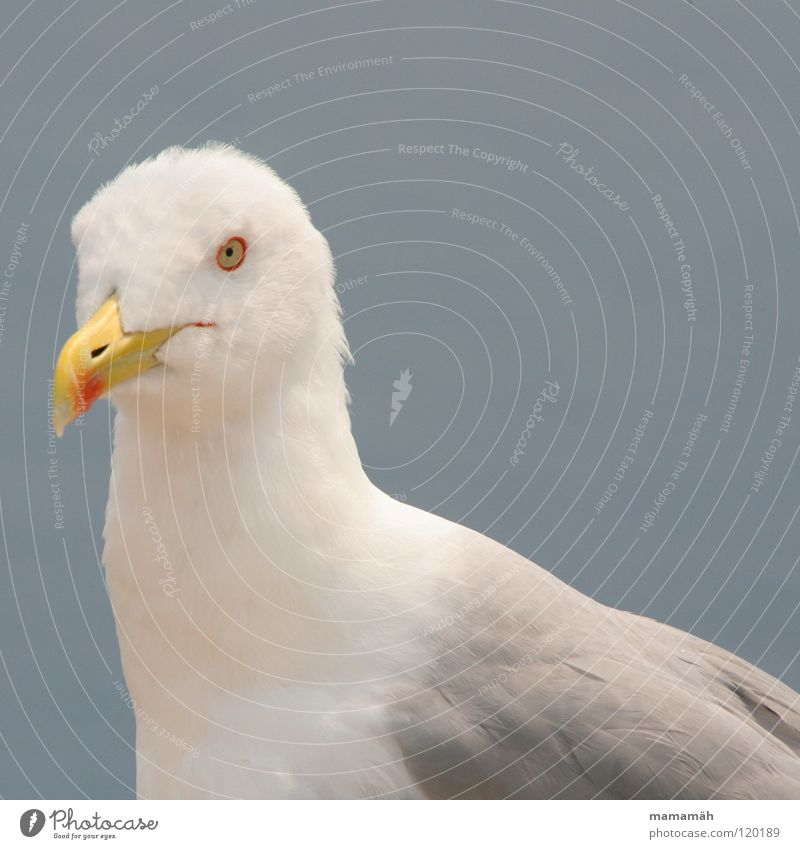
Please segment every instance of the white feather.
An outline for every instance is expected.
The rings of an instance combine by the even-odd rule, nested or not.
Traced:
[[[331,253],[296,194],[262,162],[222,145],[197,150],[172,149],[124,171],[78,212],[72,229],[81,268],[77,312],[80,322],[116,290],[126,331],[213,320],[214,328],[186,328],[159,355],[166,364],[114,389],[117,418],[104,556],[128,688],[136,704],[138,793],[143,797],[716,797],[800,797],[800,716],[796,693],[725,651],[653,621],[602,607],[495,541],[390,498],[372,486],[361,467],[350,429],[342,364],[348,353],[334,291]],[[233,234],[247,239],[245,264],[233,274],[221,271],[214,260],[218,245]]]

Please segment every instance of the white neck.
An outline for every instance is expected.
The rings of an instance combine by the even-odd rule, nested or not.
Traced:
[[[298,650],[314,651],[361,638],[336,622],[361,619],[357,589],[380,571],[380,552],[391,547],[381,529],[390,525],[384,513],[396,503],[372,486],[361,467],[350,427],[341,363],[332,352],[330,361],[307,369],[302,356],[289,358],[280,370],[283,378],[252,400],[247,418],[240,410],[220,411],[204,404],[200,427],[193,433],[186,416],[172,415],[161,403],[130,409],[124,404],[117,413],[105,555],[109,587],[121,631],[128,631],[130,651],[122,639],[126,676],[136,678],[130,667],[156,662],[170,680],[187,664],[213,677],[228,654],[247,665],[298,678]],[[332,669],[309,662],[309,676],[335,674]],[[365,551],[360,543],[371,536],[376,545]]]

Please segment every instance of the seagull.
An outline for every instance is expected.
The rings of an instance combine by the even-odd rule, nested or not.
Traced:
[[[53,422],[57,434],[107,394],[116,408],[103,557],[125,679],[122,696],[133,704],[136,720],[137,795],[141,798],[528,798],[699,799],[800,798],[800,695],[736,655],[668,625],[598,603],[489,537],[393,498],[373,486],[362,467],[350,425],[344,367],[349,360],[330,249],[297,194],[259,158],[214,142],[196,149],[174,147],[125,169],[79,210],[71,226],[78,262],[77,331],[65,344],[55,364]]]

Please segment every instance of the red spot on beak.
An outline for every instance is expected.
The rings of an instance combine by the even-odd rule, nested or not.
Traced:
[[[81,389],[79,388],[76,399],[76,409],[79,417],[88,412],[98,398],[103,395],[107,388],[105,381],[100,377],[91,377]]]

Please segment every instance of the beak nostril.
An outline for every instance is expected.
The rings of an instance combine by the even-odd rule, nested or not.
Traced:
[[[99,347],[91,351],[91,358],[95,358],[101,355],[109,346],[107,344]]]

